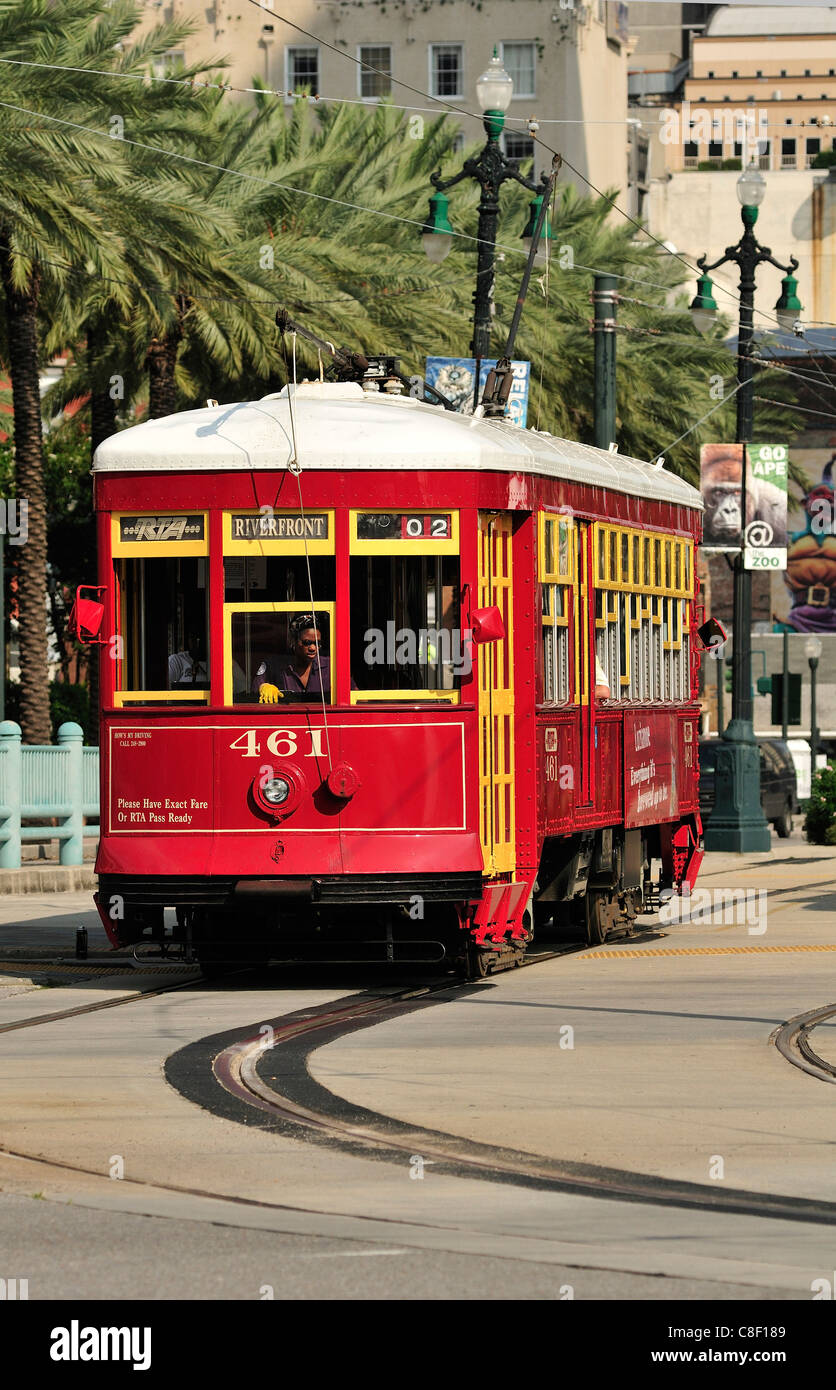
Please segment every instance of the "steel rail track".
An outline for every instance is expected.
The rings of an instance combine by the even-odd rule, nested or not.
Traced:
[[[200,965],[194,964],[194,973],[188,980],[180,981],[151,990],[136,990],[123,997],[94,1002],[27,1018],[0,1025],[0,1035],[7,1033],[121,1006],[152,998],[207,981],[200,973]],[[515,964],[525,966],[536,964],[544,960],[589,949],[585,944],[577,944],[546,952],[535,952]],[[251,972],[253,967],[241,966],[231,966],[222,977],[212,977],[212,983],[216,983],[218,979]],[[429,990],[454,988],[457,982],[449,977],[438,983],[424,987]],[[368,965],[368,962],[342,962],[358,966]],[[125,973],[114,968],[113,975]],[[314,961],[310,968],[322,963]],[[405,992],[410,995],[415,992],[410,989]],[[23,962],[31,964],[35,970],[35,962]],[[131,967],[132,974],[136,967]]]
[[[441,996],[490,987],[489,983],[448,980],[349,1001],[344,1006],[331,1004],[261,1026],[269,1031],[241,1039],[239,1033],[193,1043],[166,1060],[165,1077],[178,1091],[205,1108],[242,1123],[252,1123],[253,1110],[261,1115],[264,1125],[369,1157],[401,1162],[418,1152],[444,1173],[605,1199],[836,1225],[836,1203],[742,1190],[722,1190],[640,1173],[545,1158],[407,1124],[356,1107],[316,1083],[307,1071],[307,1056],[317,1048],[350,1032],[419,1007],[445,1002]],[[0,1032],[8,1032],[157,997],[201,982],[192,978],[155,989],[1,1025]],[[298,1211],[302,1208],[177,1184],[127,1178],[131,1186],[213,1199],[245,1207]],[[85,1176],[103,1177],[97,1170],[0,1145],[0,1154]],[[787,1055],[777,1035],[801,1033],[836,1012],[836,1004],[792,1019],[770,1038]],[[210,1076],[203,1075],[197,1088],[184,1083],[182,1059],[202,1053]],[[528,956],[523,967],[590,948],[577,945]],[[264,1063],[280,1056],[284,1091],[263,1074]],[[819,1067],[834,1074],[826,1078],[821,1069],[813,1072],[822,1079],[836,1080],[836,1070],[809,1050]],[[287,1093],[293,1080],[307,1092],[308,1103]],[[214,1104],[208,1090],[221,1091],[233,1105]],[[814,1065],[790,1056],[794,1064],[810,1071]],[[287,1051],[296,1052],[288,1071]]]
[[[836,1015],[836,1004],[831,1004],[795,1016],[773,1031],[769,1039],[782,1055],[794,1066],[819,1080],[836,1085],[836,1066],[822,1058],[815,1052],[809,1041],[809,1035],[813,1028]]]
[[[836,1203],[739,1189],[719,1189],[692,1182],[562,1160],[496,1146],[402,1122],[352,1104],[314,1080],[306,1063],[312,1051],[349,1033],[441,1000],[430,997],[442,991],[426,989],[384,999],[358,1000],[339,1008],[329,1006],[263,1026],[258,1035],[227,1042],[211,1060],[212,1074],[233,1100],[262,1114],[266,1124],[291,1135],[334,1146],[355,1154],[399,1162],[417,1155],[434,1165],[436,1172],[607,1199],[836,1225]],[[447,992],[459,996],[469,985],[447,986]],[[230,1118],[237,1118],[229,1108],[222,1111]]]

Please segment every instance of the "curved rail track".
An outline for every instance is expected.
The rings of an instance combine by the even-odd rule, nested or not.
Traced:
[[[771,1034],[770,1040],[791,1064],[822,1081],[836,1084],[836,1066],[822,1058],[815,1052],[809,1041],[809,1035],[816,1026],[836,1016],[836,1004],[831,1004],[798,1015],[783,1024]]]
[[[409,1124],[356,1106],[330,1091],[312,1078],[307,1063],[313,1051],[354,1031],[491,986],[489,981],[459,982],[448,980],[330,1003],[263,1022],[256,1033],[233,1032],[203,1038],[166,1058],[165,1077],[182,1095],[211,1112],[247,1125],[253,1124],[369,1158],[404,1164],[417,1155],[441,1173],[606,1199],[836,1225],[836,1203],[739,1189],[719,1189],[638,1172],[543,1157]],[[810,1049],[806,1034],[817,1024],[836,1013],[836,1004],[791,1019],[769,1038],[791,1062],[823,1080],[836,1081],[836,1069]],[[198,984],[193,978],[154,989],[0,1025],[0,1034],[150,999]],[[133,1185],[284,1211],[288,1205],[163,1182],[133,1180]],[[97,1170],[0,1146],[0,1154],[90,1176],[103,1176]],[[529,956],[523,967],[588,948],[575,946]]]

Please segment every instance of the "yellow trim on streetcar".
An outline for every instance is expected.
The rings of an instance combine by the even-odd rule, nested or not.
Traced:
[[[256,509],[237,508],[223,512],[223,555],[252,557],[278,555],[333,555],[335,551],[335,529],[333,509],[313,508],[303,517],[301,510],[289,508],[281,510],[272,508],[263,511]],[[284,520],[292,519],[309,534],[297,536],[284,536],[232,537],[232,522],[233,516],[256,519],[263,517],[268,526],[273,520],[279,527]],[[314,520],[325,516],[327,536],[314,535]]]
[[[459,554],[459,514],[457,510],[447,509],[391,508],[368,508],[350,509],[349,517],[350,554],[402,555]],[[357,533],[358,516],[371,514],[378,515],[393,515],[436,519],[450,517],[450,536],[439,538],[427,537],[423,535],[377,539],[358,538]]]
[[[223,604],[224,705],[229,706],[233,703],[232,659],[232,616],[242,613],[259,613],[263,614],[289,612],[293,613],[310,612],[310,603],[280,601],[282,602],[248,602]],[[332,688],[325,703],[334,704],[335,662],[335,602],[314,602],[313,610],[317,615],[324,614],[329,617],[329,652]],[[253,693],[253,703],[258,702],[258,695]],[[289,656],[289,653],[278,653],[277,656]],[[280,701],[277,708],[285,702]]]

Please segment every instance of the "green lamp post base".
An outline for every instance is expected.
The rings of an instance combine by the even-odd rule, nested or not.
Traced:
[[[763,813],[760,797],[760,755],[749,721],[732,720],[717,745],[715,772],[715,803],[704,830],[704,850],[732,853],[767,852],[771,849],[771,831]]]

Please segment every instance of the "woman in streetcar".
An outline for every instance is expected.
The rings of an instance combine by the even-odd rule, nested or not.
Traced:
[[[258,666],[253,686],[259,697],[259,703],[276,703],[282,700],[303,698],[307,695],[325,696],[327,701],[330,697],[330,657],[321,652],[322,635],[314,613],[294,615],[288,629],[290,656],[282,658],[266,657]]]

